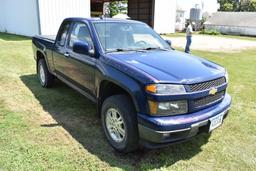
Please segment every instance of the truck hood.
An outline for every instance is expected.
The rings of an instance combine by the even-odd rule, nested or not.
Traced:
[[[143,72],[152,77],[159,82],[174,83],[182,83],[189,84],[193,83],[206,81],[221,77],[225,75],[225,69],[222,67],[214,63],[207,60],[177,51],[147,51],[143,52],[137,51],[139,52],[112,53],[107,55],[112,59],[121,63],[126,66],[132,67],[132,68],[136,69],[136,72]]]

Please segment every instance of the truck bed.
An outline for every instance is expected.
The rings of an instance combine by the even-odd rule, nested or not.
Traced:
[[[39,35],[35,36],[36,38],[48,41],[52,43],[56,42],[55,41],[56,35]]]

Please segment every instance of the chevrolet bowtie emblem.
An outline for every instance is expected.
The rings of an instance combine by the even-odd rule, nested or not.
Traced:
[[[214,88],[211,88],[210,92],[209,90],[209,95],[215,95],[217,92],[217,88],[213,87]]]

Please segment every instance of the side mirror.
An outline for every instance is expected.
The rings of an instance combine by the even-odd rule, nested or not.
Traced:
[[[167,44],[168,44],[171,48],[172,44],[171,40],[165,40]]]
[[[74,41],[73,47],[73,51],[76,53],[87,55],[89,54],[89,47],[88,43],[79,41],[75,42]]]
[[[172,43],[171,40],[165,40],[168,45],[170,46],[172,50],[176,50],[172,47]]]

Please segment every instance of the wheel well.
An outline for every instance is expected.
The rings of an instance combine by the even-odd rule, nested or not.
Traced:
[[[114,83],[109,81],[103,81],[100,86],[99,91],[99,100],[98,104],[99,102],[98,109],[100,114],[101,109],[101,105],[102,105],[105,99],[111,96],[119,94],[123,94],[127,96],[131,101],[135,108],[136,110],[136,107],[132,98],[130,94],[125,89]]]
[[[44,59],[45,58],[42,52],[38,51],[36,53],[36,61],[37,65],[35,66],[38,66],[38,62],[40,59]]]
[[[44,54],[42,52],[38,51],[36,53],[36,60],[38,63],[39,59],[44,59]]]

